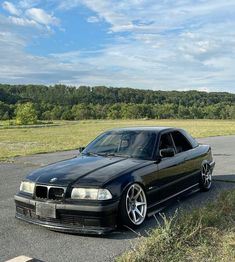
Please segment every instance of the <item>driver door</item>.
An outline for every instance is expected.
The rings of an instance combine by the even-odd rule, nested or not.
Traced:
[[[170,132],[167,133],[163,133],[160,138],[159,142],[159,146],[157,152],[158,156],[160,156],[161,160],[158,164],[157,172],[155,174],[154,188],[155,194],[156,195],[152,197],[162,200],[167,198],[175,194],[180,191],[178,185],[179,180],[184,176],[184,160],[181,156],[177,155],[175,155],[171,157],[161,157],[160,154],[161,149],[166,149],[173,148],[176,153],[175,145]]]

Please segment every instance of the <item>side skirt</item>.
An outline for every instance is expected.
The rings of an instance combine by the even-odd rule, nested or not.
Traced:
[[[192,190],[200,185],[198,184],[200,183],[197,183],[181,191],[177,192],[177,193],[170,196],[166,198],[161,200],[158,202],[152,205],[148,208],[148,212],[147,216],[149,217],[159,212],[164,209],[167,205],[166,204],[167,201],[173,199],[173,198],[178,196],[188,191]]]

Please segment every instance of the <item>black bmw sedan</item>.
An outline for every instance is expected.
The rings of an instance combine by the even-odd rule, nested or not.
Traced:
[[[135,127],[110,130],[100,135],[79,153],[78,157],[52,164],[37,170],[28,175],[21,183],[19,192],[15,195],[16,211],[17,218],[28,222],[44,226],[57,231],[93,234],[103,234],[115,229],[120,224],[133,228],[140,226],[147,216],[155,213],[169,200],[179,195],[199,188],[202,192],[210,189],[212,181],[212,173],[215,163],[212,158],[211,146],[198,144],[187,132],[181,129],[164,127]]]

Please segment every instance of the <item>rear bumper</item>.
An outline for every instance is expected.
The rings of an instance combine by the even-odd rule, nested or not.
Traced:
[[[71,233],[86,234],[94,234],[99,235],[108,233],[116,228],[117,222],[118,201],[112,203],[99,205],[84,205],[72,204],[58,203],[54,204],[56,213],[55,217],[39,216],[36,212],[36,207],[37,203],[45,203],[46,206],[48,202],[43,202],[27,198],[19,194],[15,196],[16,210],[16,218],[30,223],[39,225],[48,228],[52,230]],[[49,201],[48,204],[52,204]]]

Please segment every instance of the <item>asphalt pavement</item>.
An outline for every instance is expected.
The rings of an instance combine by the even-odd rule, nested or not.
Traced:
[[[18,157],[9,163],[0,163],[0,261],[4,261],[22,255],[39,259],[43,261],[53,262],[66,261],[80,261],[84,262],[89,261],[111,261],[126,250],[131,248],[139,240],[138,235],[143,235],[157,225],[157,221],[152,217],[146,220],[145,224],[135,233],[129,230],[116,232],[104,237],[96,237],[67,234],[50,231],[44,228],[19,221],[14,218],[15,213],[14,196],[15,192],[19,189],[19,185],[22,178],[33,170],[41,166],[57,161],[75,156],[78,151],[66,151],[57,153],[41,154],[25,157]],[[199,142],[211,145],[216,163],[214,174],[214,182],[210,191],[206,193],[202,193],[198,192],[178,201],[176,201],[170,206],[165,209],[166,215],[172,215],[176,209],[187,209],[195,206],[202,205],[215,198],[218,192],[231,188],[235,188],[235,136],[214,137],[198,139]]]

